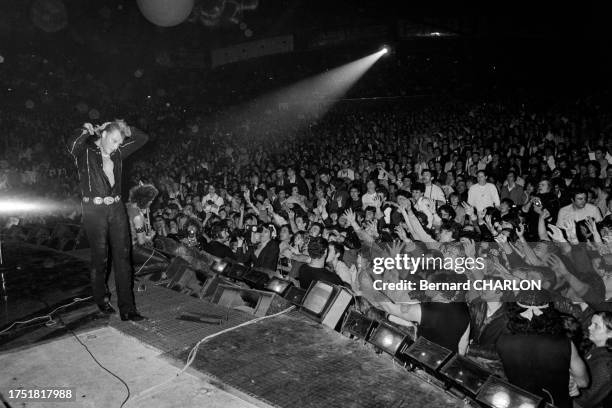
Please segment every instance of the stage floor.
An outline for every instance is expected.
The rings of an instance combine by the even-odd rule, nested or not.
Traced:
[[[219,387],[260,406],[297,407],[441,407],[464,406],[463,402],[395,364],[388,356],[376,354],[370,346],[343,336],[311,321],[294,310],[287,314],[262,321],[221,334],[202,344],[192,367]],[[116,315],[102,319],[96,317],[96,306],[90,303],[84,303],[61,314],[61,321],[51,327],[39,325],[0,336],[0,351],[16,350],[44,345],[55,339],[70,335],[65,325],[80,333],[108,326],[158,350],[160,355],[180,369],[185,363],[189,352],[196,343],[203,338],[254,319],[253,315],[223,307],[158,286],[145,280],[146,289],[135,293],[138,309],[149,319],[141,322],[122,322]],[[226,315],[227,319],[220,326],[177,320],[178,316],[184,311]],[[81,272],[73,271],[71,276],[87,276],[87,266],[80,260]],[[182,378],[178,377],[171,382],[181,383]]]
[[[0,390],[12,407],[43,407],[47,408],[78,407],[119,407],[127,395],[127,390],[121,382],[104,371],[94,362],[85,349],[73,336],[67,336],[34,347],[0,354],[0,365],[4,375],[0,376]],[[174,364],[163,357],[160,351],[118,331],[110,326],[78,333],[78,337],[105,367],[124,380],[130,387],[130,399],[125,408],[196,408],[204,406],[208,408],[256,408],[257,406],[215,386],[194,371],[186,372],[169,383],[168,380],[176,377],[177,369]],[[72,388],[76,395],[74,402],[26,402],[9,399],[9,389],[31,389],[55,386]]]

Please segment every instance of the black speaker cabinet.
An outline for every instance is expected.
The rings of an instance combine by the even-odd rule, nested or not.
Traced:
[[[185,261],[181,258],[175,257],[168,268],[167,275],[170,280],[167,285],[171,289],[201,298],[212,295],[215,291],[219,283],[219,278],[217,274],[200,272],[195,270]]]
[[[275,293],[271,292],[243,288],[221,284],[219,284],[212,298],[212,303],[248,312],[257,316],[266,316],[280,312],[291,306],[288,301]]]

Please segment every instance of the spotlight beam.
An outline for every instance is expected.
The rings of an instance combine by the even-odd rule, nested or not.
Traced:
[[[277,93],[275,98],[296,101],[313,99],[314,96],[317,100],[335,99],[344,95],[371,67],[385,52],[382,50],[344,65],[335,68],[311,78],[305,79],[290,87]]]
[[[270,133],[269,129],[264,128],[265,124],[259,119],[265,115],[273,115],[276,132],[294,129],[301,118],[320,117],[329,111],[334,102],[341,99],[345,94],[385,53],[384,49],[359,59],[303,80],[280,90],[256,99],[247,105],[237,113],[238,118],[250,124],[249,130],[265,134]]]

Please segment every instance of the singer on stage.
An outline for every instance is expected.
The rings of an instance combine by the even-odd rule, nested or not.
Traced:
[[[131,244],[129,225],[125,207],[121,195],[122,161],[145,144],[148,140],[148,136],[134,127],[130,127],[122,120],[117,120],[95,127],[87,123],[68,140],[68,150],[74,158],[78,170],[83,212],[83,223],[91,248],[91,280],[94,300],[103,314],[112,314],[116,312],[109,302],[110,296],[106,284],[106,276],[109,254],[109,245],[114,269],[118,305],[121,319],[135,321],[145,319],[136,310],[133,291],[133,273],[130,254]]]

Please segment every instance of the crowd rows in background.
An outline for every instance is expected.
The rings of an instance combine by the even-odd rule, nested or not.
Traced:
[[[337,106],[323,118],[302,117],[291,127],[274,125],[275,115],[257,117],[257,125],[221,117],[197,125],[208,138],[190,138],[162,143],[157,155],[136,164],[132,180],[156,183],[161,192],[151,211],[152,230],[143,243],[165,236],[220,257],[228,257],[307,287],[316,279],[347,286],[359,296],[364,311],[382,310],[404,321],[418,322],[421,335],[472,358],[521,386],[564,407],[576,403],[584,407],[602,406],[610,390],[612,360],[608,350],[612,333],[611,307],[612,289],[612,226],[610,190],[612,175],[608,118],[595,107],[580,104],[556,113],[531,112],[523,106],[450,103],[430,100],[419,106],[362,107],[350,105]],[[383,299],[372,289],[374,278],[389,282],[424,279],[436,284],[481,279],[500,281],[530,279],[544,282],[545,292],[433,290],[400,291],[386,290]],[[408,272],[392,268],[377,276],[372,273],[376,257],[395,257],[400,254],[429,258],[485,258],[486,268],[458,274],[447,270]]]
[[[234,110],[190,119],[187,126],[148,128],[154,142],[136,158],[128,175],[129,184],[152,183],[161,191],[150,210],[151,230],[140,239],[140,245],[156,245],[162,236],[221,257],[227,257],[290,280],[304,288],[317,279],[347,286],[359,297],[363,311],[384,313],[418,324],[420,333],[444,346],[467,355],[528,390],[546,397],[550,393],[559,407],[571,406],[570,394],[581,407],[601,407],[610,391],[612,358],[606,349],[612,337],[611,303],[612,293],[612,141],[607,113],[586,102],[542,112],[519,104],[460,103],[433,99],[380,105],[340,104],[324,115],[301,114],[279,126],[277,111],[272,108],[253,118]],[[61,119],[36,121],[23,116],[10,124],[31,134],[3,158],[2,189],[78,201],[73,164],[64,151],[61,133],[81,123],[64,124]],[[426,279],[433,283],[456,283],[477,279],[502,280],[533,279],[543,281],[547,292],[518,294],[505,291],[422,290],[373,292],[373,280],[392,281]],[[392,267],[379,276],[372,273],[376,257],[396,257],[399,253],[416,257],[485,258],[485,268],[459,274],[452,270],[420,270],[413,274]]]

